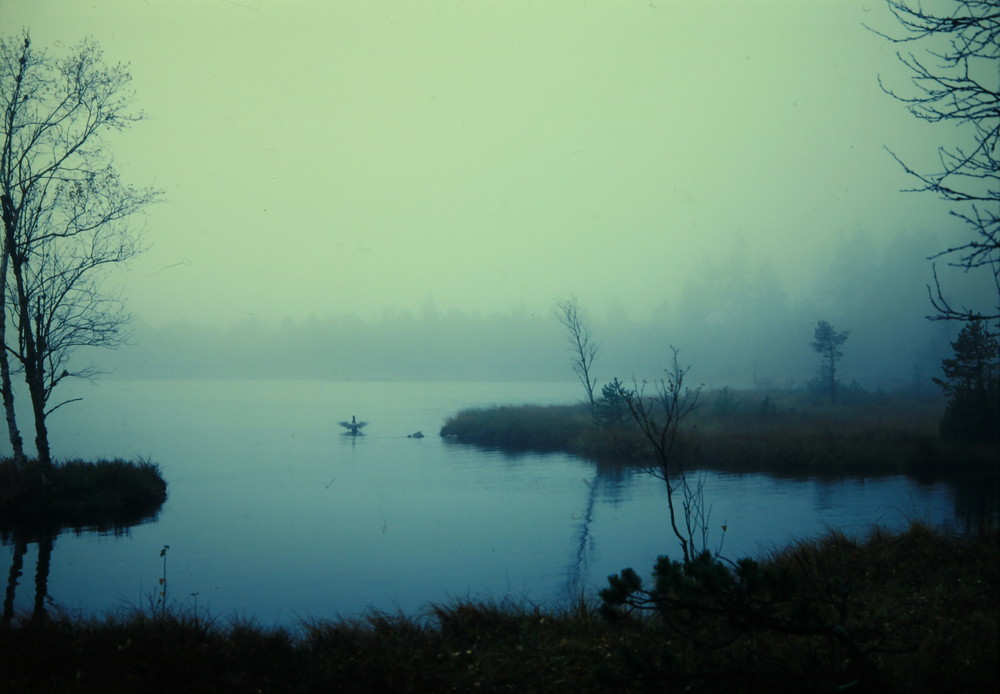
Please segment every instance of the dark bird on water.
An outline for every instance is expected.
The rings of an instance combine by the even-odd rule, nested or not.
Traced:
[[[367,422],[358,422],[355,416],[352,416],[351,422],[342,421],[338,423],[348,431],[344,432],[348,435],[354,436],[363,435],[361,429],[367,425]]]

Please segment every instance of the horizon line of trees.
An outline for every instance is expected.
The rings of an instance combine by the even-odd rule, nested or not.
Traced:
[[[622,311],[609,311],[595,321],[596,333],[607,337],[600,366],[622,377],[653,377],[662,370],[662,345],[674,343],[687,354],[698,353],[695,377],[711,386],[806,387],[816,368],[801,337],[822,316],[852,326],[852,350],[845,360],[850,377],[869,387],[934,391],[931,381],[957,332],[953,326],[924,320],[922,248],[910,245],[911,233],[891,237],[881,253],[851,237],[813,287],[797,296],[786,291],[775,274],[761,281],[764,270],[737,263],[723,272],[693,276],[675,302],[644,319],[634,319]],[[552,313],[533,312],[523,306],[507,312],[484,315],[456,310],[426,311],[423,316],[406,311],[386,311],[380,318],[365,320],[350,314],[268,324],[252,316],[224,327],[185,322],[154,326],[136,319],[132,346],[115,354],[117,365],[111,375],[120,378],[315,378],[357,380],[571,380],[558,345],[559,324]],[[833,282],[855,253],[864,259],[852,281]]]

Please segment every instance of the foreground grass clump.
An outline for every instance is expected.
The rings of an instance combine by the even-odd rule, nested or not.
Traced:
[[[0,528],[42,523],[59,526],[82,527],[110,527],[129,524],[156,512],[166,499],[167,485],[157,464],[146,461],[135,462],[120,460],[89,462],[77,460],[57,463],[45,470],[37,461],[29,461],[23,469],[18,471],[12,459],[0,460]]]
[[[23,692],[244,692],[502,692],[754,692],[878,691],[885,692],[995,691],[998,683],[1000,548],[996,531],[963,538],[947,536],[918,524],[899,534],[879,530],[860,540],[834,532],[814,541],[800,542],[760,562],[798,582],[800,597],[823,609],[830,604],[831,586],[847,596],[841,623],[865,653],[866,671],[844,680],[844,653],[830,639],[750,629],[730,638],[740,615],[696,617],[687,635],[656,613],[608,620],[585,602],[564,610],[547,610],[534,606],[465,602],[433,607],[422,617],[374,613],[363,619],[307,621],[301,634],[240,621],[229,625],[182,613],[129,613],[97,619],[62,616],[0,624],[0,690]]]
[[[877,528],[863,541],[835,530],[816,540],[796,543],[761,562],[744,559],[734,564],[703,554],[686,566],[663,557],[657,561],[655,586],[645,589],[634,573],[623,597],[623,582],[630,570],[611,578],[604,608],[610,615],[627,618],[639,611],[649,611],[679,635],[694,671],[716,678],[750,672],[756,684],[781,689],[796,679],[832,691],[976,691],[976,682],[996,682],[999,668],[992,650],[999,646],[1000,602],[997,595],[1000,551],[996,530],[966,541],[949,538],[917,522],[900,534]],[[963,681],[962,664],[975,673]]]
[[[949,538],[917,522],[901,534],[876,529],[865,542],[858,542],[840,532],[831,532],[816,542],[799,542],[773,556],[772,563],[789,569],[803,585],[816,589],[815,604],[837,605],[843,611],[843,624],[864,653],[872,670],[869,682],[886,684],[886,691],[980,691],[980,683],[992,689],[1000,682],[1000,665],[996,657],[1000,644],[1000,537],[995,528],[966,541]],[[838,589],[845,596],[841,602],[830,598]],[[790,660],[803,654],[789,654]]]
[[[875,394],[859,394],[834,404],[818,401],[808,393],[784,391],[735,391],[726,389],[704,394],[702,403],[682,425],[684,466],[738,472],[766,472],[789,475],[909,474],[962,464],[995,461],[996,446],[980,446],[982,450],[952,446],[942,441],[938,433],[941,401]],[[604,462],[644,464],[648,444],[625,412],[610,423],[597,421],[585,404],[547,407],[530,405],[466,409],[447,419],[440,434],[451,440],[515,452],[540,451],[562,451]]]

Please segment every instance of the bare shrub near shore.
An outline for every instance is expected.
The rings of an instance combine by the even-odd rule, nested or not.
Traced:
[[[664,378],[655,384],[655,394],[647,396],[645,392],[646,383],[636,384],[633,390],[625,393],[625,401],[631,416],[650,445],[651,462],[645,470],[663,480],[666,486],[671,529],[680,543],[684,562],[687,563],[706,546],[708,511],[704,502],[702,479],[693,484],[689,480],[680,450],[681,424],[698,406],[701,387],[691,389],[684,383],[690,367],[680,367],[678,359],[678,349],[671,347],[672,363]]]

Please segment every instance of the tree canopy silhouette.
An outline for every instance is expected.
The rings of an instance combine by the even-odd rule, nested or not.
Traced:
[[[0,192],[3,226],[0,284],[4,291],[0,311],[0,371],[5,411],[15,460],[25,460],[13,404],[12,371],[22,370],[31,402],[38,459],[46,464],[52,461],[45,418],[70,399],[54,403],[53,392],[66,377],[94,377],[93,368],[72,369],[69,357],[79,347],[120,345],[128,318],[116,293],[103,288],[107,266],[127,261],[142,250],[138,233],[130,225],[131,218],[159,196],[155,190],[134,188],[122,182],[106,147],[106,135],[126,129],[144,116],[132,108],[131,76],[124,65],[105,65],[98,45],[86,39],[60,58],[35,49],[27,31],[19,37],[0,38]]]

